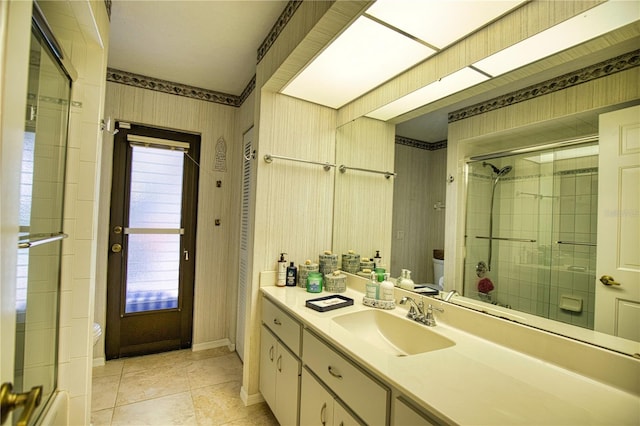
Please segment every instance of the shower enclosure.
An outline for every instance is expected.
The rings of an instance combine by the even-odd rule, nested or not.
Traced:
[[[598,166],[598,143],[594,138],[587,141],[564,143],[556,148],[516,154],[504,154],[474,159],[467,164],[466,252],[464,282],[464,296],[586,328],[593,329],[595,291]]]

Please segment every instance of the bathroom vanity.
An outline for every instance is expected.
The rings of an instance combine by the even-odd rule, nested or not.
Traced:
[[[540,358],[471,332],[480,325],[504,337],[521,330],[508,330],[523,326],[430,298],[424,298],[424,303],[445,310],[436,314],[437,326],[429,327],[406,318],[407,310],[402,306],[386,311],[363,306],[359,287],[350,285],[343,295],[354,299],[354,305],[326,312],[319,312],[305,307],[306,300],[318,297],[299,288],[262,287],[262,331],[260,389],[281,424],[326,425],[512,424],[617,424],[640,424],[640,399],[637,382],[640,360],[607,351],[564,338],[569,346],[548,344],[540,349]],[[591,366],[595,371],[602,360],[620,371],[606,383],[581,370]],[[575,357],[576,370],[571,371],[552,361],[554,356]],[[617,377],[636,377],[629,382],[616,383]],[[396,298],[412,294],[396,288]],[[529,338],[539,346],[546,339]],[[530,329],[534,333],[549,334],[542,331]]]

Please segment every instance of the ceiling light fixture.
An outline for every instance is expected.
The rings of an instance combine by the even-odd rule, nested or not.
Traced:
[[[459,0],[453,1],[431,0],[378,0],[367,9],[366,13],[399,29],[437,48],[442,49],[505,14],[525,2],[524,0],[497,1],[493,0]]]
[[[473,64],[473,66],[495,77],[577,45],[638,20],[640,16],[640,2],[636,1],[616,0],[610,0],[537,34],[485,58]]]
[[[417,108],[458,92],[489,79],[487,76],[468,67],[466,67],[434,82],[365,115],[368,117],[385,121]]]
[[[362,15],[282,90],[284,94],[337,109],[435,53],[436,51]]]

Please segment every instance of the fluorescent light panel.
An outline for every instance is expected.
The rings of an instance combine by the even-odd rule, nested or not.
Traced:
[[[484,81],[488,80],[488,77],[468,67],[462,69],[394,101],[365,115],[368,117],[385,121],[397,116],[440,99],[463,90]]]
[[[435,51],[424,45],[396,32],[365,17],[360,17],[287,86],[281,93],[337,109],[435,53]]]
[[[493,0],[457,0],[453,1],[433,0],[377,0],[366,12],[366,13],[399,29],[439,49],[444,48],[510,11],[524,2],[524,0],[497,1]]]
[[[640,1],[611,0],[557,25],[498,52],[473,64],[477,68],[495,77],[579,44],[636,21],[640,18]]]

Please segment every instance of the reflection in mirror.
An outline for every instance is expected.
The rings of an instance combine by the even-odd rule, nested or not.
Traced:
[[[590,329],[594,327],[598,181],[598,145],[596,141],[492,159],[488,158],[469,162],[467,168],[466,252],[464,279],[464,296],[496,305]]]
[[[446,142],[429,143],[405,137],[395,136],[395,169],[398,174],[394,184],[392,225],[391,276],[395,278],[400,276],[403,268],[411,271],[411,277],[415,284],[438,284],[441,273],[433,273],[444,263],[441,254],[444,248],[445,216],[446,212],[445,193],[446,159],[447,155]]]
[[[363,257],[373,257],[379,250],[384,266],[388,265],[391,248],[391,235],[392,193],[394,186],[394,177],[387,178],[382,174],[347,169],[344,173],[336,170],[335,177],[336,181],[334,198],[333,251],[339,256],[351,250]],[[363,117],[337,128],[336,136],[336,164],[351,167],[381,171],[394,171],[393,152],[394,125]]]

